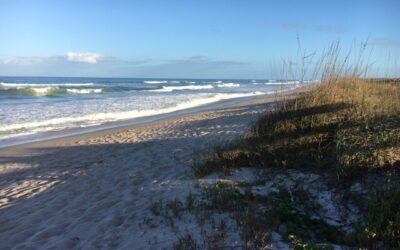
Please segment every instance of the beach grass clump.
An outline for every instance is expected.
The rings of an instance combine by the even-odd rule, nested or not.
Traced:
[[[312,201],[305,198],[298,192],[290,193],[286,188],[282,187],[279,192],[266,196],[257,195],[245,190],[240,191],[240,187],[233,185],[217,183],[205,189],[206,194],[209,199],[207,204],[203,207],[206,209],[212,209],[223,212],[232,212],[241,231],[241,237],[243,244],[251,249],[259,249],[264,247],[271,241],[271,231],[280,232],[284,240],[288,241],[291,245],[297,249],[329,249],[329,243],[344,244],[348,242],[347,236],[339,227],[330,225],[321,218],[316,218],[313,215],[317,205]]]
[[[303,249],[317,249],[316,244],[322,242],[326,243],[345,244],[346,242],[346,235],[339,227],[328,224],[327,222],[320,218],[313,216],[314,211],[317,209],[313,201],[297,192],[291,194],[287,189],[281,188],[279,192],[271,195],[264,201],[268,204],[273,204],[271,208],[263,211],[263,215],[271,228],[281,233],[284,238],[292,244],[294,248]],[[329,249],[326,245],[319,245],[319,249]]]

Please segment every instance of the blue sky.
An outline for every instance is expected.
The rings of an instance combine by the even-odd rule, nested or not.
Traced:
[[[341,0],[331,1],[320,0],[310,1],[245,1],[227,0],[193,1],[187,0],[151,1],[102,1],[0,0],[0,75],[139,77],[218,78],[271,78],[276,73],[274,67],[285,58],[295,58],[298,50],[297,37],[300,37],[301,48],[309,53],[320,52],[334,41],[340,41],[344,49],[369,38],[369,46],[374,49],[369,61],[374,63],[375,69],[371,74],[393,76],[398,68],[394,62],[400,55],[400,1],[396,0],[356,1]]]

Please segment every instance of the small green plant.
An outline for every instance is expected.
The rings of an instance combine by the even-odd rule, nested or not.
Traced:
[[[276,197],[271,197],[274,205],[270,210],[265,211],[264,215],[271,220],[270,225],[278,230],[281,225],[285,225],[286,230],[285,234],[288,235],[288,239],[294,243],[298,242],[305,243],[316,239],[320,242],[344,243],[345,233],[337,227],[327,224],[324,220],[312,218],[308,213],[310,211],[300,211],[299,209],[304,202],[301,200],[293,201],[289,195],[285,190],[280,190],[282,191],[274,196]]]
[[[355,236],[356,240],[360,246],[372,249],[377,248],[380,246],[386,249],[400,249],[400,189],[392,187],[387,190],[377,190],[372,196],[369,206],[368,213],[365,219],[361,221]]]

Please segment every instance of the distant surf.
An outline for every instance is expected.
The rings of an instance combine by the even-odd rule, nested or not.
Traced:
[[[62,86],[69,87],[73,87],[92,86],[96,84],[92,83],[14,83],[0,82],[0,87],[7,88],[28,87],[58,87]]]

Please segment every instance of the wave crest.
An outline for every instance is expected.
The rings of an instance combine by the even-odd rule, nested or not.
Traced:
[[[60,95],[68,93],[75,94],[84,94],[101,93],[104,91],[101,89],[92,89],[86,88],[88,89],[71,88],[49,87],[18,87],[14,88],[0,88],[0,95],[2,94],[18,96],[47,96]]]
[[[169,82],[167,81],[143,81],[143,83],[148,84],[165,84]]]
[[[12,94],[26,96],[46,96],[57,95],[66,93],[66,90],[61,88],[55,87],[34,87],[36,88],[30,87],[18,87],[18,88],[7,91],[10,92]]]
[[[101,89],[67,89],[68,94],[69,93],[78,94],[86,94],[97,93],[101,93],[104,91]]]
[[[231,88],[240,87],[240,84],[238,83],[221,83],[217,85],[217,87],[222,88]]]
[[[155,92],[171,92],[177,90],[195,90],[210,89],[215,88],[211,85],[210,84],[206,85],[196,85],[178,86],[164,86],[160,89],[150,90],[148,91]]]

